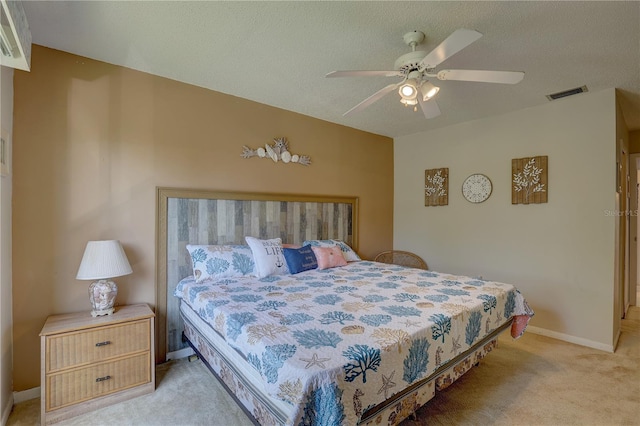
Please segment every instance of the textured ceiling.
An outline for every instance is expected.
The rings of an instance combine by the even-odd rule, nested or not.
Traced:
[[[640,2],[564,2],[377,2],[343,1],[306,2],[130,1],[24,1],[24,9],[36,44],[147,72],[374,133],[396,137],[543,104],[548,94],[586,85],[590,91],[619,88],[624,117],[631,130],[640,129]],[[518,85],[508,85],[451,81],[433,81],[442,88],[436,99],[443,114],[431,120],[401,105],[397,93],[392,93],[361,112],[343,118],[343,113],[376,91],[399,79],[382,77],[324,78],[330,70],[391,70],[397,57],[409,51],[402,38],[407,31],[420,30],[428,36],[418,50],[430,51],[458,28],[475,29],[485,35],[437,68],[515,70],[527,73]]]

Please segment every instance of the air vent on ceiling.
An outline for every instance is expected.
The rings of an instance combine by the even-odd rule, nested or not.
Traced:
[[[32,38],[21,1],[5,0],[0,0],[0,65],[13,68],[30,71],[31,49]]]
[[[569,96],[575,95],[580,93],[587,92],[588,90],[589,89],[585,85],[580,87],[547,95],[545,96],[551,101],[555,100]]]
[[[15,43],[10,27],[4,25],[0,25],[0,52],[3,56],[11,58],[14,57],[14,51]]]

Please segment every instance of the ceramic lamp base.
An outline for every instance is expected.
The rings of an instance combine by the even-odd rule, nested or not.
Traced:
[[[108,308],[110,309],[102,310],[92,310],[91,313],[92,317],[94,317],[106,315],[110,315],[114,313],[115,309],[113,308]]]
[[[99,280],[91,284],[89,288],[89,299],[93,308],[91,314],[93,317],[105,315],[110,315],[114,313],[114,305],[117,292],[117,286],[113,281],[103,280]]]

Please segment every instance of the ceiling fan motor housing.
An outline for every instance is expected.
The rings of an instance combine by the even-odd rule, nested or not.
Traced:
[[[420,61],[428,54],[423,51],[412,51],[401,56],[395,61],[394,68],[396,70],[402,71],[406,73],[410,71],[418,69]]]
[[[395,70],[403,71],[406,75],[413,70],[417,70],[420,62],[428,54],[423,51],[416,51],[415,49],[417,45],[424,41],[425,37],[425,33],[415,30],[405,34],[403,37],[404,42],[411,47],[412,51],[399,57],[395,62],[394,67]]]

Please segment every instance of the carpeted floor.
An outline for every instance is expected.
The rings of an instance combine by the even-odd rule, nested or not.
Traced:
[[[612,354],[563,342],[542,336],[526,333],[521,339],[513,341],[506,333],[500,338],[499,346],[480,364],[447,389],[440,393],[417,412],[417,420],[405,420],[401,426],[455,425],[640,425],[640,308],[632,307],[627,319],[623,320],[623,330],[616,352]],[[157,392],[58,423],[62,426],[133,425],[137,426],[200,425],[246,426],[252,424],[200,361],[189,362],[185,359],[170,362],[157,367]],[[7,426],[40,424],[40,399],[34,399],[16,405],[8,420]]]
[[[156,370],[156,392],[56,423],[62,426],[126,426],[202,425],[247,426],[252,424],[242,410],[233,400],[200,360],[189,362],[186,358],[159,365]],[[16,404],[8,420],[7,425],[23,426],[40,424],[40,398]]]

